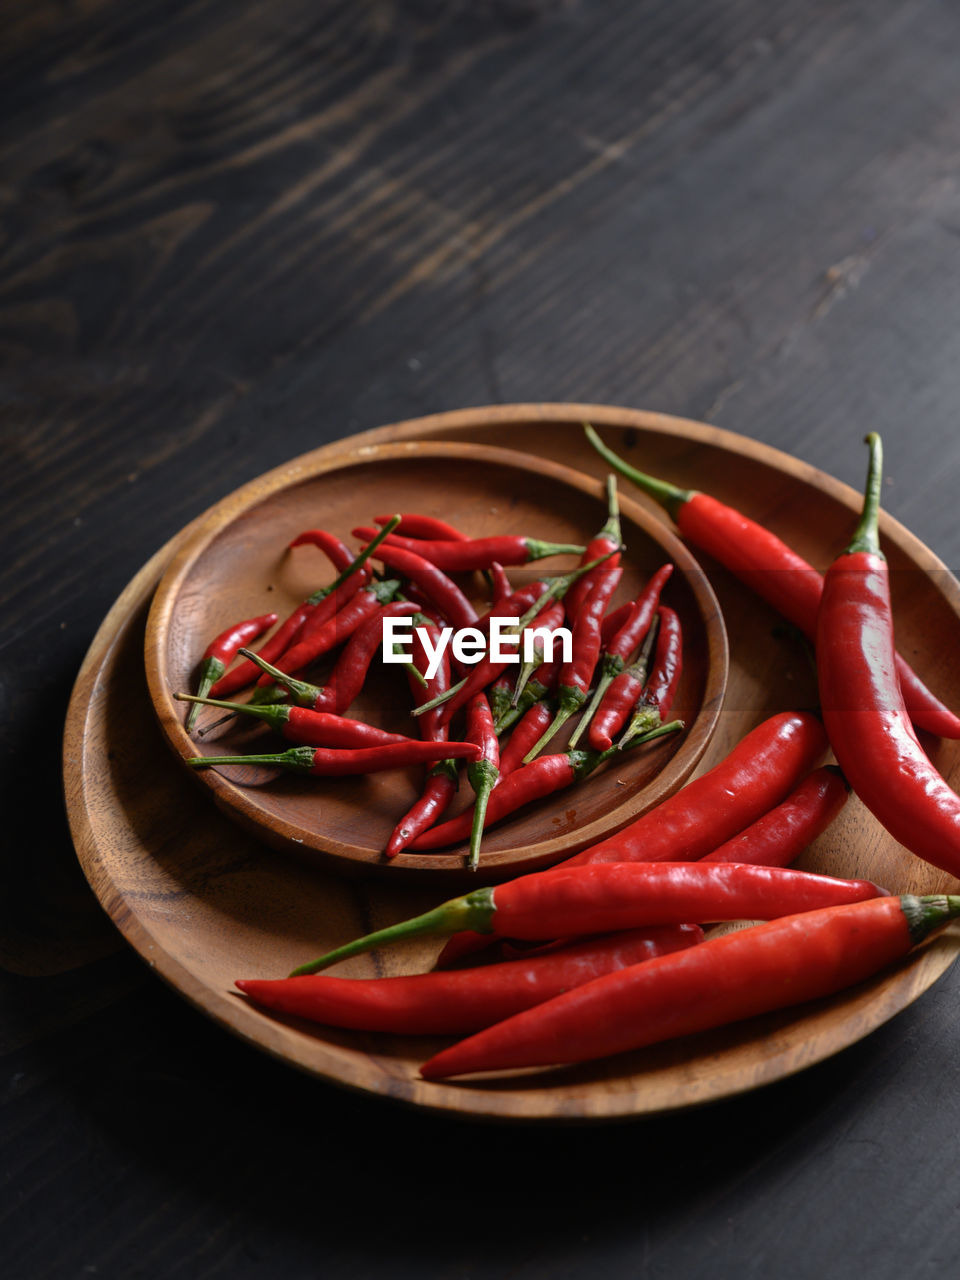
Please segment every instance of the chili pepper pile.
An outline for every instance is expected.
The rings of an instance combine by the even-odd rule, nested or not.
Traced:
[[[680,674],[682,640],[678,615],[660,600],[674,566],[662,565],[636,598],[612,604],[624,570],[616,476],[606,482],[607,520],[587,547],[524,536],[468,537],[449,523],[417,512],[377,517],[351,531],[361,546],[355,551],[329,529],[307,529],[293,538],[288,547],[310,546],[324,554],[337,572],[336,580],[304,600],[269,637],[258,653],[244,646],[277,622],[275,613],[235,625],[213,640],[203,655],[198,692],[174,694],[191,705],[186,724],[190,732],[202,705],[228,712],[216,722],[256,718],[294,745],[276,753],[195,756],[188,762],[196,768],[255,763],[325,777],[422,764],[427,766],[420,797],[398,821],[383,853],[389,859],[403,851],[440,850],[469,840],[468,867],[478,868],[484,831],[518,809],[578,781],[623,751],[680,731],[683,722],[667,718]],[[413,627],[407,671],[412,700],[410,732],[392,732],[347,716],[384,641],[387,619],[409,617]],[[537,639],[534,659],[523,664],[500,659],[490,645],[493,618],[509,620],[518,646],[528,628]],[[505,568],[559,555],[579,555],[577,567],[515,587]],[[471,665],[438,648],[442,628],[474,628],[482,652]],[[572,655],[567,661],[547,660],[543,636],[568,620],[572,633]],[[587,747],[576,749],[577,739],[589,728],[596,711],[605,727],[627,728],[617,742],[593,734]],[[540,752],[566,719],[578,717],[568,749],[541,756]],[[455,818],[441,821],[461,789],[463,776],[475,800]],[[479,571],[491,590],[486,611],[479,614],[472,592]],[[304,677],[319,663],[334,662],[319,685]],[[225,696],[251,687],[249,701],[236,703]],[[629,677],[629,687],[607,688],[619,676]],[[198,730],[201,738],[215,726],[209,723]]]

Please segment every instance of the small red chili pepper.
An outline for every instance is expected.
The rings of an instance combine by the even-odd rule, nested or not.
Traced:
[[[704,857],[701,862],[735,862],[771,866],[787,866],[825,830],[845,805],[850,788],[841,771],[833,764],[813,770],[784,801],[741,832]]]
[[[395,533],[416,539],[441,540],[462,542],[468,540],[468,535],[441,519],[417,513],[401,513],[399,524],[395,526]],[[380,515],[374,517],[374,523],[380,526],[388,524],[393,517]]]
[[[175,693],[176,699],[224,708],[261,719],[288,740],[299,745],[336,748],[351,747],[368,747],[407,743],[416,741],[405,736],[380,729],[365,722],[348,718],[333,712],[317,711],[296,705],[235,703],[216,699],[198,699],[191,695]]]
[[[420,1069],[428,1080],[470,1072],[586,1061],[672,1039],[827,996],[866,979],[905,955],[933,932],[960,914],[960,896],[883,897],[799,914],[713,938],[683,952],[661,957],[600,978],[506,1020],[439,1053]]]
[[[298,641],[308,620],[315,614],[319,621],[324,621],[335,613],[354,592],[362,588],[370,579],[370,571],[365,567],[367,559],[377,547],[371,546],[352,560],[329,586],[319,589],[299,605],[284,621],[258,653],[265,661],[273,663]],[[238,691],[258,678],[259,674],[255,664],[249,659],[219,680],[210,690],[211,696],[224,698]],[[380,534],[385,537],[400,519],[396,515]]]
[[[816,644],[822,714],[836,758],[858,796],[896,840],[920,857],[955,876],[960,874],[960,798],[934,767],[918,741],[904,703],[894,661],[893,628],[887,564],[879,546],[878,527],[883,449],[878,434],[869,434],[870,459],[863,512],[851,543],[826,572]]]
[[[491,614],[502,616],[499,611],[513,593],[513,589],[503,566],[498,562],[494,562],[489,569],[491,588]]]
[[[477,870],[485,817],[490,797],[500,778],[499,765],[499,745],[488,700],[483,692],[479,692],[472,697],[467,705],[466,740],[477,744],[480,750],[479,758],[467,766],[467,778],[475,793],[468,859],[468,867],[472,870]]]
[[[622,570],[617,566],[598,577],[575,616],[572,635],[572,659],[562,664],[557,687],[557,711],[549,727],[527,754],[525,762],[532,760],[555,735],[566,721],[583,709],[600,653],[602,617],[622,575]]]
[[[266,765],[319,776],[341,776],[375,772],[448,757],[470,759],[478,757],[475,744],[463,742],[434,743],[408,739],[402,743],[353,749],[293,747],[282,753],[189,758],[186,762],[196,768],[226,765]]]
[[[385,849],[385,857],[394,858],[418,835],[443,816],[458,790],[459,778],[455,760],[446,757],[434,765],[429,771],[420,797],[395,827]],[[449,652],[444,650],[436,674],[423,686],[411,682],[411,691],[415,703],[423,703],[449,687],[451,675]],[[427,741],[443,742],[449,739],[448,726],[439,724],[438,712],[429,712],[419,719],[420,734]],[[430,668],[423,633],[415,630],[411,647],[412,661],[423,674]],[[436,652],[439,635],[439,626],[431,619],[425,625],[426,636]]]
[[[593,696],[570,739],[571,745],[576,745],[585,729],[591,726],[609,688],[615,678],[625,671],[631,654],[641,645],[648,633],[654,620],[661,592],[673,571],[673,565],[667,563],[656,572],[635,602],[623,624],[609,639],[604,636],[601,623],[601,644],[602,656],[600,674]]]
[[[490,796],[486,813],[486,826],[491,826],[523,806],[581,780],[601,765],[616,751],[605,753],[577,750],[542,756],[505,776]],[[463,841],[470,833],[473,822],[472,809],[467,811],[423,833],[411,846],[415,850],[435,849]],[[657,737],[676,732],[683,728],[682,722],[677,721],[659,727],[630,745],[638,746]]]
[[[559,660],[539,664],[535,668],[535,673],[524,686],[515,703],[496,722],[497,732],[501,734],[511,727],[533,706],[554,692],[558,678],[561,664]]]
[[[371,583],[361,588],[343,607],[324,623],[304,632],[299,642],[287,650],[274,664],[281,671],[292,674],[308,666],[320,657],[345,641],[366,621],[375,616],[383,605],[389,602],[401,585],[397,578]],[[265,672],[257,683],[269,684],[270,678]]]
[[[588,866],[552,868],[454,898],[425,913],[351,941],[294,970],[290,977],[317,971],[336,962],[411,937],[451,935],[463,930],[521,940],[547,940],[651,925],[676,924],[691,921],[766,920],[882,896],[889,892],[870,881],[841,879],[788,868],[731,863],[656,863],[607,863]]]
[[[588,737],[588,745],[595,750],[609,750],[612,745],[613,735],[623,726],[641,698],[649,673],[650,658],[659,630],[659,619],[656,615],[646,635],[637,660],[618,674],[610,684],[591,721]],[[651,714],[644,728],[655,727],[660,718],[656,707],[650,707]]]
[[[619,564],[622,539],[616,477],[613,473],[607,477],[605,484],[608,508],[608,520],[584,550],[581,559],[582,566],[609,554],[608,568],[615,568]],[[587,596],[597,580],[599,574],[589,573],[572,585],[564,600],[568,620],[573,624]]]
[[[589,424],[583,426],[592,445],[610,465],[656,501],[671,515],[682,535],[692,543],[706,551],[791,622],[812,642],[816,637],[818,613],[823,586],[821,574],[771,532],[734,509],[701,492],[683,489],[638,471],[608,448]],[[899,654],[895,655],[897,674],[910,717],[916,726],[944,737],[960,738],[960,718],[938,700]]]
[[[520,703],[529,682],[545,664],[546,648],[546,635],[533,635],[532,656],[522,662],[512,691],[511,706],[516,706]],[[542,619],[538,619],[537,628],[549,633],[559,627],[565,615],[564,605],[558,603],[549,611],[549,618],[545,614]],[[563,658],[562,654],[557,660],[557,677],[562,667]],[[554,647],[551,645],[551,663],[553,659]]]
[[[665,717],[672,707],[682,671],[682,630],[679,618],[674,611],[662,605],[657,611],[658,621],[657,641],[649,676],[640,703],[618,745],[625,746],[635,734],[646,731]]]
[[[521,767],[524,756],[550,723],[554,710],[551,702],[543,700],[528,708],[515,727],[500,758],[500,776],[503,778]]]
[[[338,570],[342,571],[352,566],[355,556],[352,550],[336,535],[326,530],[320,529],[311,529],[302,532],[288,544],[290,549],[303,545],[314,545],[324,552]]]
[[[343,1028],[416,1035],[465,1034],[483,1028],[592,979],[702,942],[703,934],[698,925],[686,924],[620,932],[584,941],[547,952],[453,973],[427,973],[367,979],[348,979],[318,975],[269,980],[238,980],[235,985],[258,1004],[276,1011]]]
[[[234,624],[218,634],[205,650],[201,658],[200,675],[197,692],[199,697],[205,697],[225,673],[239,650],[253,640],[259,637],[277,621],[277,613],[270,613]],[[191,708],[185,724],[186,733],[192,732],[200,708],[198,703]]]
[[[476,611],[461,590],[443,571],[419,554],[390,545],[380,545],[375,553],[382,563],[408,577],[414,585],[420,589],[430,602],[455,628],[474,626],[477,621]]]
[[[392,533],[386,540],[385,546],[405,550],[418,555],[448,573],[485,569],[489,570],[495,562],[508,566],[519,565],[557,555],[582,553],[584,549],[581,545],[551,542],[519,536],[506,535],[456,541],[432,541],[402,537]],[[353,536],[364,541],[372,537],[376,530],[366,527],[357,527],[352,532]]]

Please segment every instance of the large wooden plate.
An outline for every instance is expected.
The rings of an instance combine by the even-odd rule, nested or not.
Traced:
[[[288,543],[303,529],[321,525],[352,543],[351,530],[380,512],[415,511],[451,518],[467,534],[524,533],[552,542],[586,545],[607,517],[603,483],[551,461],[471,443],[409,442],[367,446],[356,452],[297,460],[294,476],[285,468],[270,473],[222,501],[202,518],[161,579],[148,618],[145,653],[148,686],[165,736],[179,758],[281,750],[284,744],[248,721],[225,727],[198,741],[184,731],[187,704],[173,699],[174,691],[190,689],[199,653],[232,620],[272,609],[284,617],[333,573],[316,550],[287,554]],[[526,809],[485,833],[479,872],[466,870],[464,844],[447,852],[382,856],[392,829],[417,797],[423,769],[399,769],[368,776],[319,779],[243,765],[190,770],[227,813],[268,843],[332,866],[335,870],[432,881],[452,892],[547,866],[615,832],[679,788],[702,756],[720,713],[729,662],[720,608],[703,572],[684,544],[646,510],[625,497],[621,505],[623,575],[613,604],[632,598],[665,561],[675,566],[662,598],[679,613],[684,635],[684,677],[670,716],[684,720],[685,730],[624,756],[577,785]],[[396,732],[416,734],[404,672],[374,669],[350,714]],[[575,567],[577,557],[566,555],[509,570],[515,586]],[[485,608],[480,575],[457,575],[481,612]],[[464,784],[450,815],[467,804],[470,789]],[[561,750],[573,727],[572,721],[554,741]],[[205,710],[207,724],[221,712]]]
[[[151,594],[178,545],[170,543],[142,569],[109,613],[80,672],[70,707],[65,738],[64,774],[70,822],[81,863],[96,894],[132,946],[189,1001],[235,1033],[284,1060],[329,1081],[427,1108],[493,1118],[538,1121],[581,1121],[639,1116],[720,1099],[787,1076],[859,1040],[923,993],[956,957],[957,931],[950,929],[887,973],[836,997],[712,1033],[577,1068],[429,1085],[419,1079],[416,1068],[442,1042],[339,1032],[271,1018],[232,992],[234,978],[278,975],[324,948],[435,903],[436,895],[398,885],[341,878],[272,853],[225,819],[183,773],[158,731],[143,676],[142,647]],[[527,405],[460,411],[366,433],[360,444],[410,439],[471,440],[548,455],[599,478],[605,466],[584,441],[579,423],[589,417],[613,446],[652,471],[685,486],[704,488],[773,527],[822,568],[848,536],[860,497],[848,487],[766,446],[702,424],[624,409],[571,405]],[[727,620],[731,651],[729,689],[719,727],[698,768],[709,768],[752,725],[777,710],[814,704],[816,690],[806,658],[769,610],[714,565],[706,565]],[[960,651],[960,587],[934,554],[889,518],[881,527],[893,574],[899,647],[942,698],[960,704],[950,656]],[[799,863],[806,868],[874,878],[895,892],[957,891],[956,882],[917,860],[888,836],[855,798]],[[396,973],[428,966],[436,948],[424,942],[348,962],[344,974]],[[960,743],[926,742],[938,766],[955,787],[960,779]],[[356,447],[357,437],[326,452]]]

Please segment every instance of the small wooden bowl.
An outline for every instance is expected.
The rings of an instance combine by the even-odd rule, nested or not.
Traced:
[[[511,451],[474,444],[409,442],[373,446],[272,471],[223,500],[204,517],[161,579],[148,618],[145,651],[149,691],[167,741],[180,758],[280,750],[287,746],[254,721],[231,724],[199,740],[183,730],[189,704],[174,699],[173,692],[193,690],[199,658],[210,638],[235,620],[272,610],[282,618],[334,573],[316,548],[286,549],[303,529],[322,526],[356,546],[350,530],[380,514],[412,510],[446,518],[472,536],[514,532],[558,542],[586,544],[606,520],[604,484],[558,464]],[[390,832],[419,794],[423,767],[352,777],[320,779],[252,766],[187,767],[226,813],[272,846],[349,871],[443,880],[453,887],[496,881],[550,864],[619,830],[680,787],[700,760],[718,720],[727,678],[728,654],[724,624],[712,588],[690,552],[658,519],[621,496],[624,574],[614,603],[633,597],[659,565],[671,561],[675,569],[662,598],[680,615],[684,633],[684,670],[673,715],[685,720],[685,731],[634,751],[571,789],[529,807],[485,834],[479,873],[466,872],[463,846],[443,852],[383,857]],[[362,694],[348,714],[416,737],[404,671],[374,664]],[[577,565],[569,555],[507,571],[515,585]],[[482,578],[474,573],[457,579],[486,608]],[[210,725],[222,712],[205,708],[196,727]],[[451,814],[470,803],[466,783]],[[570,731],[554,739],[561,751]]]

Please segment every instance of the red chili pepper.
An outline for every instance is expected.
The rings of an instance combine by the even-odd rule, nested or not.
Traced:
[[[624,829],[569,859],[562,866],[599,861],[677,861],[699,859],[780,803],[827,751],[827,736],[818,717],[806,712],[785,712],[774,715],[749,732],[722,761]]]
[[[960,874],[960,797],[948,785],[923,751],[910,722],[896,675],[888,569],[879,545],[878,524],[883,449],[878,434],[869,434],[870,460],[863,512],[852,542],[827,571],[820,611],[817,646],[820,699],[827,732],[837,760],[858,796],[896,840],[920,857],[955,876]]]
[[[497,730],[500,735],[513,725],[534,705],[553,693],[556,687],[561,664],[559,660],[538,664],[535,669],[536,672],[525,685],[517,698],[516,703],[495,722]]]
[[[524,762],[530,762],[554,736],[568,719],[583,709],[600,653],[602,620],[608,604],[622,576],[622,570],[617,567],[599,575],[573,620],[572,658],[561,666],[557,689],[557,710],[550,726],[527,754]]]
[[[491,584],[491,613],[501,617],[499,611],[513,593],[513,589],[503,566],[498,562],[494,562],[491,566],[489,572]]]
[[[205,697],[218,680],[222,677],[239,650],[251,641],[259,637],[277,621],[277,613],[270,613],[231,625],[215,637],[207,647],[202,655],[197,693],[199,698]],[[185,725],[187,733],[192,732],[200,707],[198,703],[190,709]]]
[[[455,761],[448,757],[433,765],[428,774],[420,797],[395,827],[385,849],[385,857],[394,858],[418,835],[442,817],[457,792],[459,779]],[[449,687],[451,675],[449,652],[444,650],[436,674],[423,686],[411,682],[411,690],[415,703],[424,703]],[[449,738],[448,727],[439,723],[438,712],[429,712],[419,719],[420,734],[427,741],[444,742]],[[412,661],[419,671],[425,673],[430,667],[422,633],[415,630],[411,647]],[[427,636],[435,651],[439,638],[439,627],[431,619],[425,626]]]
[[[441,519],[417,513],[401,513],[400,522],[394,529],[397,534],[419,539],[447,540],[460,542],[468,540],[468,535]],[[374,517],[374,523],[381,526],[389,523],[392,517],[379,515]]]
[[[565,752],[539,757],[503,778],[490,797],[486,813],[486,826],[490,826],[527,804],[581,780],[607,760],[610,753],[598,753],[590,751],[571,750]],[[416,850],[436,849],[465,840],[469,834],[473,823],[472,811],[468,810],[443,824],[423,833],[411,846]],[[644,738],[637,739],[633,745],[682,729],[682,722],[676,721],[658,728]]]
[[[523,758],[532,745],[537,741],[552,719],[553,707],[549,701],[540,701],[529,708],[521,718],[511,734],[506,747],[501,753],[500,764],[500,776],[503,778],[521,767]]]
[[[730,863],[657,863],[610,863],[549,869],[451,899],[430,911],[351,941],[300,967],[291,976],[318,971],[338,961],[408,937],[451,935],[464,929],[513,939],[546,940],[650,925],[677,924],[692,920],[716,921],[770,919],[886,895],[887,891],[870,881],[841,879],[787,868]]]
[[[823,588],[823,576],[771,532],[734,509],[698,491],[679,488],[638,471],[610,450],[590,426],[584,424],[589,441],[607,462],[665,508],[684,537],[707,552],[788,619],[812,642],[816,637],[818,612]],[[895,655],[897,674],[910,717],[916,726],[944,737],[960,738],[960,719],[932,694],[899,654]]]
[[[682,671],[682,630],[679,618],[674,611],[662,605],[657,611],[658,621],[657,641],[653,661],[641,701],[618,745],[624,746],[638,733],[645,732],[666,717],[672,706]]]
[[[787,866],[825,830],[844,806],[849,794],[849,785],[837,766],[827,765],[812,771],[784,801],[741,832],[704,857],[701,862],[733,862],[772,866]]]
[[[588,742],[592,749],[606,751],[612,746],[613,735],[621,729],[640,699],[648,679],[650,656],[659,632],[659,619],[656,615],[646,635],[637,660],[617,675],[609,685],[590,723]],[[652,728],[659,722],[659,714],[656,707],[651,707],[649,722],[645,727]],[[634,735],[627,731],[623,744]]]
[[[485,817],[490,797],[500,778],[499,765],[499,745],[488,700],[481,691],[474,695],[467,705],[466,740],[477,744],[481,754],[467,766],[467,778],[475,793],[468,860],[469,869],[475,870],[478,866]]]
[[[461,590],[443,571],[420,555],[391,545],[381,545],[377,550],[377,558],[387,566],[405,575],[425,594],[428,599],[454,627],[463,628],[476,625],[477,619],[476,611]]]
[[[401,743],[353,749],[338,749],[293,747],[281,753],[190,758],[186,762],[195,768],[224,765],[266,765],[319,776],[342,776],[374,772],[450,757],[472,759],[478,757],[475,744],[463,742],[434,743],[408,739]]]
[[[292,674],[308,666],[320,657],[345,641],[366,621],[377,614],[382,605],[387,604],[400,587],[399,579],[390,579],[365,585],[337,612],[321,625],[305,629],[300,641],[288,649],[274,664],[281,671]],[[270,683],[270,677],[265,673],[257,683]]]
[[[633,604],[623,624],[608,639],[603,633],[603,624],[601,624],[601,648],[602,652],[601,671],[593,697],[570,740],[574,746],[585,729],[593,724],[593,720],[603,702],[608,689],[615,679],[626,670],[630,656],[643,642],[653,623],[661,592],[673,571],[673,564],[665,564],[654,574],[641,594]]]
[[[586,1061],[672,1039],[830,995],[862,981],[888,966],[960,913],[960,897],[886,897],[794,915],[710,939],[696,947],[607,975],[504,1021],[437,1054],[420,1069],[424,1078],[433,1079],[470,1072]]]
[[[368,979],[343,979],[322,974],[273,980],[238,980],[235,985],[259,1004],[271,1009],[336,1027],[405,1034],[466,1034],[492,1024],[594,978],[700,943],[704,937],[699,926],[689,924],[620,932],[580,942],[547,952],[453,973],[428,973]]]
[[[364,565],[376,547],[372,545],[350,562],[330,585],[319,589],[299,605],[287,618],[259,651],[259,656],[272,664],[298,641],[308,620],[316,615],[318,623],[332,616],[350,597],[370,580],[370,571]],[[238,691],[258,678],[260,674],[255,664],[249,659],[219,680],[210,691],[212,696],[222,698]],[[395,527],[400,518],[396,515],[380,534],[386,536],[391,528]]]
[[[616,568],[619,564],[622,539],[616,478],[612,473],[606,479],[606,489],[608,508],[608,519],[602,528],[586,547],[581,558],[581,566],[608,555],[607,568]],[[587,596],[597,580],[599,573],[589,573],[572,585],[564,600],[568,620],[573,624]]]
[[[339,537],[328,531],[321,529],[311,529],[302,532],[288,544],[290,549],[303,545],[314,545],[324,552],[338,570],[342,571],[352,566],[355,556],[353,552]]]
[[[368,747],[407,743],[417,741],[405,736],[383,730],[362,721],[347,718],[333,712],[318,711],[294,705],[237,703],[212,699],[197,699],[192,695],[176,693],[174,698],[224,708],[261,719],[291,742],[301,745],[336,748]]]
[[[549,542],[520,536],[506,535],[456,541],[432,541],[401,537],[392,533],[386,540],[385,546],[405,550],[418,555],[447,572],[461,572],[490,568],[496,561],[503,565],[521,565],[537,560],[564,554],[580,554],[585,548],[575,544]],[[368,527],[357,527],[352,532],[353,536],[364,541],[372,537],[376,531]]]

